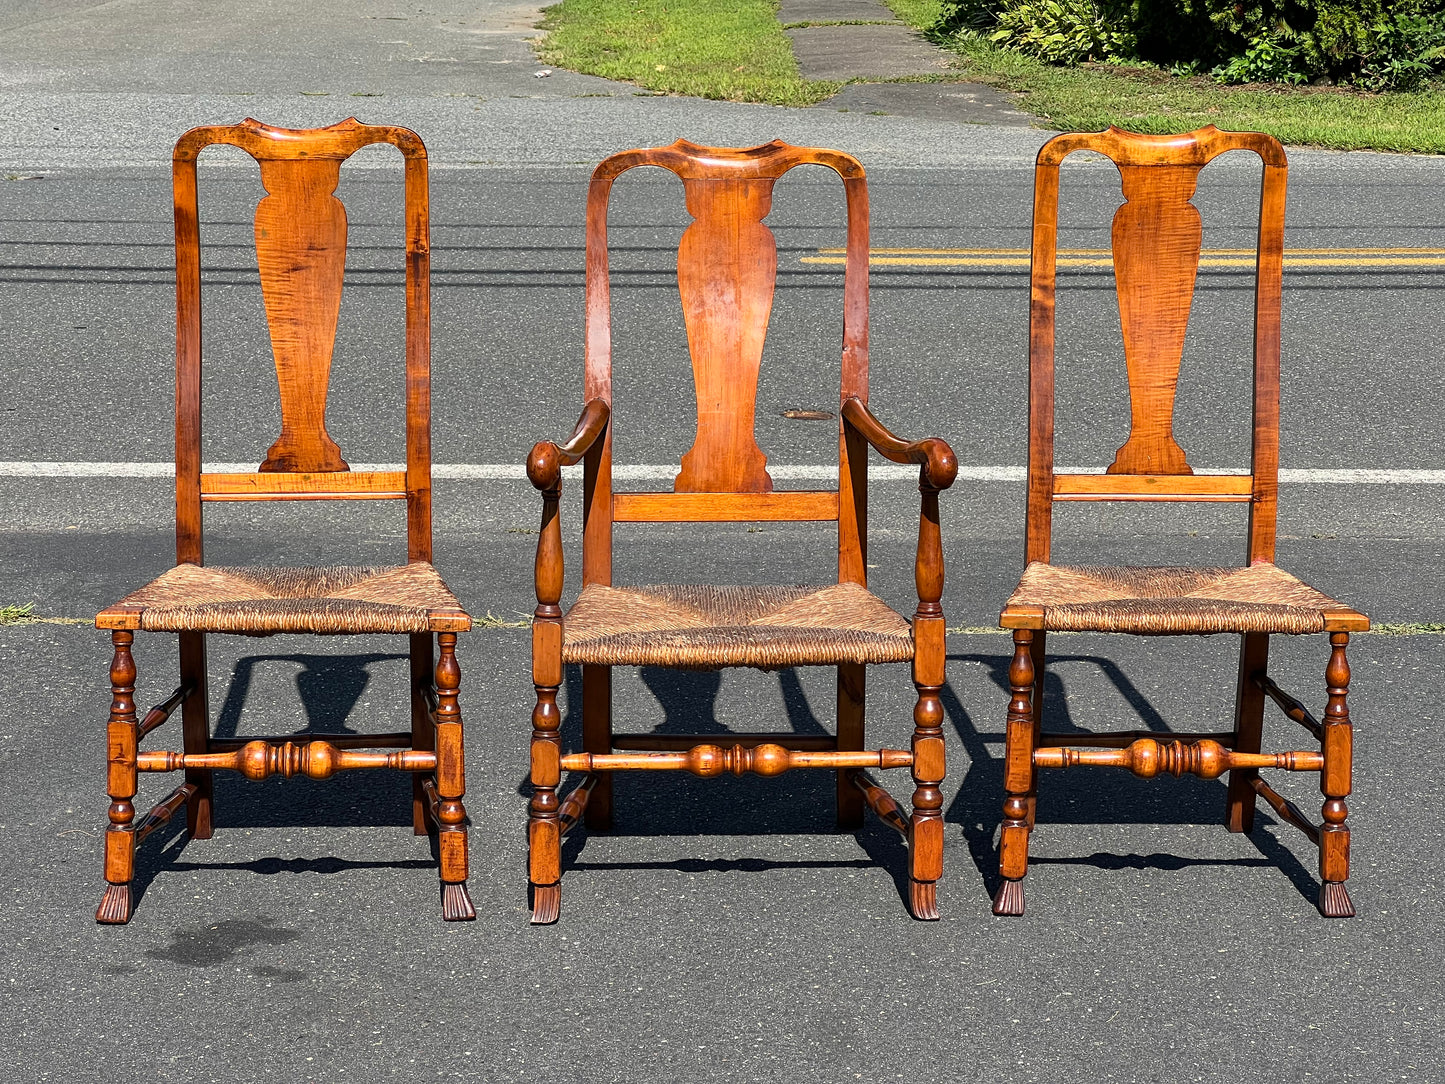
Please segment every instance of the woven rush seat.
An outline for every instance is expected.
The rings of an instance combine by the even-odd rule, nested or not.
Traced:
[[[587,584],[564,619],[563,660],[572,663],[615,665],[653,665],[687,669],[713,669],[736,666],[776,669],[794,666],[907,661],[913,658],[912,628],[906,620],[859,584],[845,583],[825,587],[672,585],[619,588]]]
[[[193,631],[266,635],[277,633],[353,634],[358,633],[422,633],[434,631],[466,631],[471,621],[431,563],[414,562],[398,567],[210,567],[181,563],[99,615],[106,627],[169,632]]]
[[[1091,631],[1142,634],[1283,633],[1292,634],[1324,632],[1327,612],[1351,609],[1271,564],[1261,563],[1239,568],[1092,566],[1058,566],[1035,561],[1027,565],[1018,586],[1003,610],[1005,615],[1020,607],[1043,607],[1040,628],[1052,631]]]

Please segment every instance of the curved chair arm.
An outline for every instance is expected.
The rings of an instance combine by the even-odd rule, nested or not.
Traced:
[[[581,461],[596,441],[605,433],[610,417],[609,404],[598,398],[587,402],[572,434],[560,445],[550,441],[541,441],[534,446],[527,460],[527,474],[534,486],[541,491],[556,489],[560,484],[561,467],[573,465]]]
[[[887,459],[898,463],[916,463],[921,466],[919,484],[922,500],[915,565],[915,580],[919,603],[913,618],[914,656],[914,680],[921,696],[915,714],[916,734],[928,736],[927,748],[934,749],[933,739],[937,739],[938,772],[941,779],[941,733],[942,707],[937,695],[944,682],[946,627],[940,601],[944,582],[944,564],[939,517],[939,492],[952,484],[958,472],[957,460],[949,444],[937,437],[909,443],[896,436],[877,420],[861,400],[851,397],[843,401],[841,411],[844,422]],[[915,771],[915,779],[928,778]],[[916,736],[915,751],[921,747]]]
[[[876,450],[888,460],[899,463],[921,464],[920,482],[936,490],[946,490],[956,478],[958,467],[956,457],[950,446],[941,438],[929,438],[912,442],[906,441],[892,433],[873,415],[862,401],[852,396],[843,402],[841,410],[844,421],[862,436]]]

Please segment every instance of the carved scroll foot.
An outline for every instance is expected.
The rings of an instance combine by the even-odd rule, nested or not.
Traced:
[[[558,883],[546,886],[532,885],[532,906],[531,925],[548,925],[556,923],[560,916],[561,887]]]
[[[922,882],[910,879],[910,894],[909,909],[913,918],[922,921],[936,921],[940,918],[937,903],[936,882]]]
[[[994,897],[992,909],[993,914],[1001,916],[1023,916],[1025,908],[1025,901],[1023,884],[1022,880],[1014,880],[1004,879]]]
[[[96,922],[103,924],[127,924],[131,918],[133,911],[133,903],[131,885],[127,884],[108,884],[96,914]]]
[[[1327,881],[1321,884],[1317,905],[1322,916],[1330,918],[1350,918],[1355,916],[1355,911],[1344,883]]]
[[[444,921],[450,922],[475,920],[476,913],[468,892],[465,881],[456,883],[443,883],[441,887],[442,913]]]

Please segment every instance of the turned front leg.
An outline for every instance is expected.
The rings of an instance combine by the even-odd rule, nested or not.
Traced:
[[[435,806],[443,900],[443,918],[448,921],[471,920],[476,916],[465,885],[468,875],[468,844],[466,827],[463,728],[458,702],[460,671],[455,655],[456,633],[442,632],[437,634],[439,654],[436,667],[437,704],[435,730],[437,764],[436,785],[438,799]]]
[[[1033,631],[1025,629],[1014,630],[1014,653],[1009,672],[1011,695],[1007,715],[1004,778],[1005,793],[1000,843],[1000,874],[1003,879],[994,899],[993,912],[999,915],[1022,915],[1024,910],[1023,878],[1027,871],[1029,833],[1029,796],[1034,780],[1035,713],[1032,701],[1035,677],[1032,647]]]
[[[915,575],[919,604],[913,620],[914,652],[914,680],[918,695],[914,711],[912,814],[910,836],[910,911],[917,920],[936,920],[939,916],[936,899],[936,883],[942,875],[944,830],[941,785],[946,769],[942,726],[944,714],[940,694],[945,678],[946,654],[946,629],[940,602],[944,573],[938,514],[938,490],[926,481],[926,473],[920,483],[922,505]]]
[[[108,763],[107,788],[111,801],[108,812],[110,824],[105,834],[105,856],[104,873],[107,887],[96,915],[96,922],[110,924],[128,923],[132,913],[131,883],[134,875],[135,838],[132,829],[135,812],[132,800],[137,792],[138,725],[134,698],[136,669],[131,652],[133,632],[115,629],[111,635],[114,651],[110,671],[112,700],[107,728]]]
[[[544,506],[535,567],[537,604],[533,625],[533,676],[536,700],[532,716],[530,772],[533,791],[529,805],[529,879],[532,896],[532,923],[548,924],[556,921],[560,914],[561,829],[557,788],[560,783],[561,746],[560,739],[560,715],[556,700],[562,677],[563,616],[559,605],[563,576],[559,513],[560,483],[543,491]]]
[[[1326,673],[1328,700],[1322,724],[1322,748],[1324,764],[1321,774],[1321,790],[1325,798],[1322,808],[1323,823],[1319,835],[1319,869],[1322,882],[1318,904],[1321,913],[1327,917],[1352,917],[1355,913],[1344,884],[1349,874],[1349,831],[1346,821],[1348,811],[1345,800],[1352,790],[1352,729],[1347,704],[1350,671],[1346,656],[1349,634],[1339,631],[1330,635],[1332,650]]]
[[[556,700],[561,680],[547,682],[535,681],[536,701],[532,716],[530,771],[533,791],[529,806],[529,877],[533,898],[533,924],[547,924],[556,921],[560,910],[560,871],[561,831],[557,790],[560,780],[561,745],[560,740],[560,714]],[[561,624],[539,622],[534,625],[534,643],[555,638],[560,642]],[[540,678],[550,677],[547,666],[534,664],[534,670]]]

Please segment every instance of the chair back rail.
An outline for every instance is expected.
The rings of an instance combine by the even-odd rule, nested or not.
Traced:
[[[1060,500],[1217,501],[1250,503],[1248,562],[1273,561],[1275,548],[1279,427],[1279,365],[1284,211],[1287,165],[1282,145],[1266,134],[1223,132],[1211,126],[1184,135],[1150,136],[1110,129],[1097,133],[1069,133],[1050,140],[1039,152],[1036,168],[1031,286],[1029,459],[1026,561],[1049,561],[1053,503]],[[1192,202],[1200,169],[1231,149],[1257,153],[1263,165],[1256,263],[1252,459],[1248,476],[1195,476],[1173,434],[1174,400],[1201,251],[1202,221]],[[1131,407],[1130,433],[1103,476],[1054,474],[1055,318],[1059,177],[1062,160],[1083,149],[1110,157],[1119,171],[1124,199],[1112,222],[1112,246]]]
[[[407,501],[409,561],[431,561],[429,215],[427,155],[419,136],[404,127],[364,125],[351,118],[326,128],[301,130],[272,127],[249,118],[237,125],[197,127],[180,137],[173,154],[177,279],[177,563],[203,563],[202,502],[240,500],[403,499]],[[352,472],[324,424],[347,248],[347,220],[344,205],[335,197],[342,162],[363,147],[379,143],[395,145],[404,158],[405,210],[405,304],[406,464],[405,472]],[[257,205],[254,221],[257,261],[279,389],[282,430],[255,473],[203,475],[201,467],[201,275],[197,177],[197,155],[213,143],[236,146],[256,159],[267,194]]]
[[[751,520],[838,520],[840,582],[866,583],[866,442],[840,421],[840,472],[837,492],[776,492],[755,436],[755,412],[760,364],[776,280],[776,239],[765,224],[776,180],[797,165],[814,164],[832,168],[843,180],[847,220],[840,403],[850,397],[868,401],[868,205],[864,169],[853,157],[834,151],[790,146],[778,141],[747,149],[705,147],[681,140],[665,147],[629,151],[608,157],[594,171],[589,189],[586,228],[586,399],[611,403],[611,343],[607,219],[612,182],[627,170],[649,165],[670,170],[682,181],[691,222],[684,233],[678,252],[678,279],[697,398],[697,436],[684,456],[671,493],[612,493],[612,426],[584,458],[584,583],[611,584],[612,523]]]

